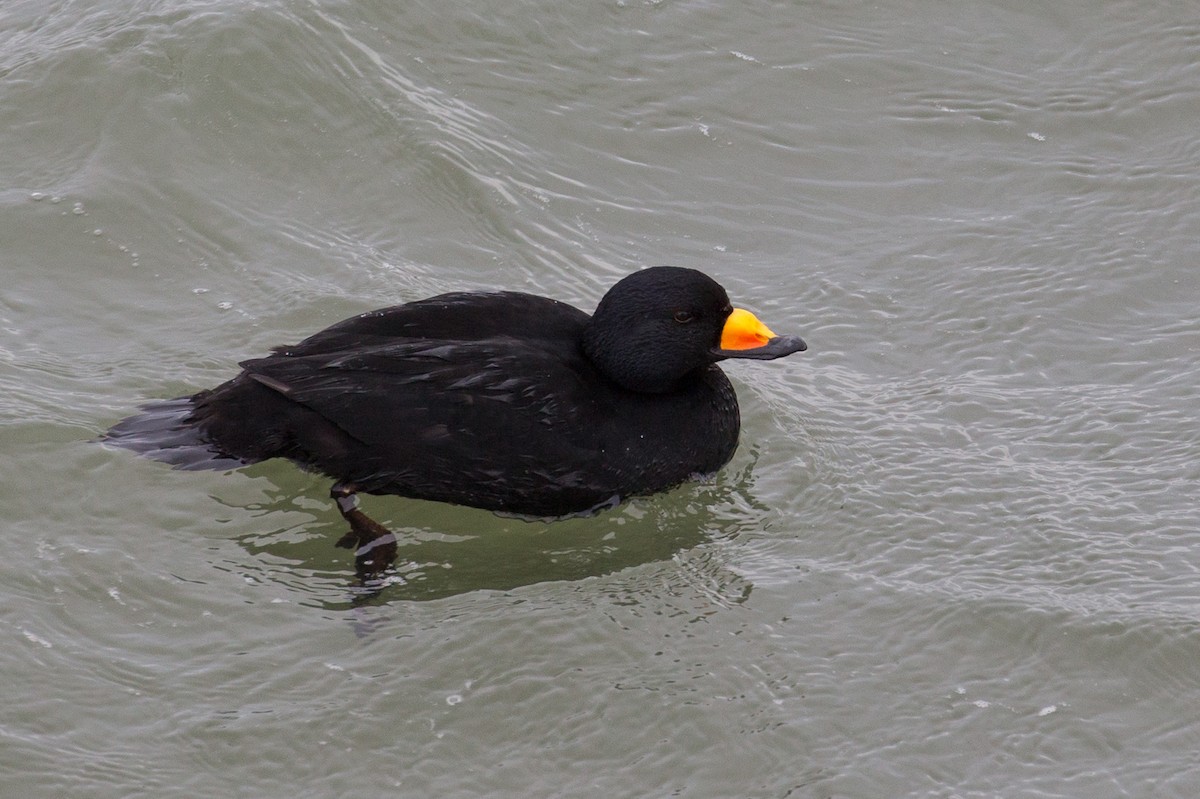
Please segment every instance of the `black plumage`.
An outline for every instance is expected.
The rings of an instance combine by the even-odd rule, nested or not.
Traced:
[[[339,323],[266,357],[242,362],[243,371],[227,383],[191,396],[152,404],[110,429],[104,439],[182,468],[227,468],[280,456],[336,479],[334,493],[344,514],[356,527],[355,493],[394,494],[544,518],[583,512],[633,496],[666,490],[696,475],[715,472],[732,457],[738,440],[739,414],[734,389],[716,363],[725,358],[773,359],[806,349],[799,337],[776,337],[750,314],[732,309],[723,287],[697,270],[656,266],[627,276],[607,293],[592,316],[559,301],[521,293],[454,293],[367,313]],[[375,536],[358,531],[357,543]]]

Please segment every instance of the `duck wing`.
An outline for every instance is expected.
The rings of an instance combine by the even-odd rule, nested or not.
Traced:
[[[305,430],[289,431],[301,445],[289,457],[375,493],[392,493],[534,515],[555,515],[582,510],[611,499],[620,478],[608,473],[603,460],[601,432],[587,420],[599,417],[603,399],[594,391],[599,377],[574,347],[553,346],[549,341],[501,336],[477,340],[401,339],[355,349],[304,355],[278,355],[242,363],[249,380],[316,414],[349,437],[340,446],[330,447],[325,433],[319,446],[304,447]]]

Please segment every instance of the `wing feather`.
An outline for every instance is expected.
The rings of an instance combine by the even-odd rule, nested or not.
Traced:
[[[357,463],[313,464],[331,473],[354,474],[357,481],[411,495],[431,497],[432,486],[475,481],[481,494],[504,494],[494,504],[515,506],[516,497],[537,487],[544,492],[547,479],[568,491],[590,491],[582,475],[596,472],[599,431],[581,422],[581,415],[597,401],[586,390],[585,376],[549,349],[534,342],[504,338],[475,341],[401,340],[366,348],[304,356],[275,356],[242,363],[250,378],[313,411],[366,446],[354,453]]]

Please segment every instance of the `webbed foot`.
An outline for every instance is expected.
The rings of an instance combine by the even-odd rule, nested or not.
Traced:
[[[360,580],[368,580],[378,576],[392,564],[396,556],[397,546],[395,535],[361,511],[356,493],[358,489],[354,484],[339,482],[331,490],[331,497],[336,502],[342,516],[350,524],[350,530],[335,543],[337,547],[355,550],[355,571]]]

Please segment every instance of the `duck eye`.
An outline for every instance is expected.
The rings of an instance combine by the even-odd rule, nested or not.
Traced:
[[[675,321],[682,324],[691,322],[695,319],[695,315],[691,312],[684,310],[679,310],[674,313],[673,317]]]

